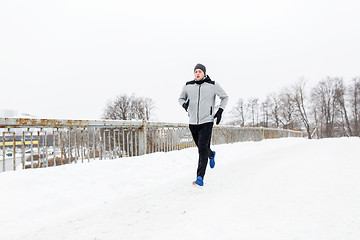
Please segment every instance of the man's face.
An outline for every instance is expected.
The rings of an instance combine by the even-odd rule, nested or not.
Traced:
[[[205,74],[204,73],[201,69],[196,69],[194,73],[195,77],[195,80],[198,81],[202,80],[203,79]]]

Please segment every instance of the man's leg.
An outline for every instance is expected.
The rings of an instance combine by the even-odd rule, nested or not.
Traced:
[[[199,136],[198,138],[199,133],[198,135],[199,131],[199,125],[189,125],[189,128],[192,135],[194,141],[197,147],[198,146],[198,142]]]
[[[211,129],[208,131],[210,131],[210,135],[208,141],[208,156],[209,158],[213,158],[214,156],[214,154],[212,150],[211,149],[210,144],[211,146],[211,141],[212,129],[213,125],[211,125]]]
[[[205,174],[205,173],[208,162],[208,157],[213,155],[212,151],[210,149],[211,134],[212,132],[213,123],[207,123],[199,125],[198,137],[198,141],[197,145],[199,154],[199,160],[197,172],[197,175],[202,177],[203,179]]]

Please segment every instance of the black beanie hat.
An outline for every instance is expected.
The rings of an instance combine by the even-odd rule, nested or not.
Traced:
[[[203,71],[206,76],[206,70],[205,66],[199,63],[199,64],[196,65],[194,69],[194,71],[197,69],[199,69]]]

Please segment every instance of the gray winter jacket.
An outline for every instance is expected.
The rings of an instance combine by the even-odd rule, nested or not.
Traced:
[[[181,106],[184,103],[189,100],[188,112],[189,118],[189,124],[196,125],[214,121],[215,109],[215,104],[216,94],[221,100],[219,108],[225,109],[228,101],[228,96],[224,90],[220,86],[220,85],[211,80],[209,76],[206,76],[203,80],[199,81],[194,80],[187,82],[183,88],[178,101]]]

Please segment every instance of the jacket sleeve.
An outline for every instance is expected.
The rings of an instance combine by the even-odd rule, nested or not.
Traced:
[[[180,95],[178,101],[181,107],[187,100],[188,98],[188,95],[185,88],[186,88],[186,85],[185,85],[182,90]]]
[[[221,101],[220,102],[219,108],[225,109],[226,106],[228,102],[228,95],[226,93],[219,84],[216,83],[215,85],[216,89],[216,95],[218,95]]]

